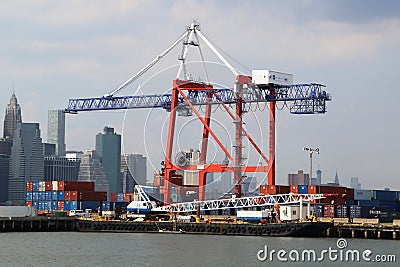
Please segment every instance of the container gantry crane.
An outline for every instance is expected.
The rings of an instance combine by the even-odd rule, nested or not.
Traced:
[[[276,82],[262,83],[255,83],[251,76],[239,74],[203,34],[197,21],[193,21],[190,27],[166,50],[115,90],[101,97],[89,98],[70,99],[65,112],[75,114],[82,111],[113,110],[124,109],[151,108],[163,108],[169,112],[169,126],[164,165],[162,175],[164,179],[164,204],[171,203],[170,193],[171,185],[182,185],[182,177],[176,175],[176,171],[183,170],[198,172],[199,176],[198,188],[199,200],[204,200],[207,173],[213,173],[234,172],[234,192],[237,197],[241,197],[241,187],[243,174],[250,172],[260,172],[268,174],[268,184],[275,185],[275,120],[276,102],[285,102],[292,114],[317,114],[326,112],[326,102],[331,100],[330,95],[324,90],[325,86],[317,83],[303,84],[288,84]],[[161,94],[126,96],[116,96],[116,94],[140,77],[156,64],[180,43],[184,43],[182,52],[179,58],[181,62],[179,68],[177,76],[174,80],[171,94]],[[188,164],[184,166],[174,163],[172,159],[172,150],[174,143],[175,123],[178,110],[183,108],[191,110],[202,124],[203,128],[199,164]],[[234,87],[218,89],[213,87],[208,80],[208,76],[205,65],[203,64],[207,82],[198,82],[190,79],[186,67],[187,52],[190,46],[198,47],[203,63],[205,63],[201,52],[199,39],[201,39],[235,76]],[[243,126],[243,116],[245,105],[256,103],[268,103],[269,103],[270,116],[269,135],[269,158],[265,155]],[[232,156],[210,127],[212,105],[221,105],[232,120],[235,126],[234,156]],[[206,163],[209,134],[210,134],[232,164],[221,163],[223,164]],[[246,137],[265,163],[257,166],[244,165],[242,157],[242,137]],[[205,106],[204,117],[199,113],[195,106]],[[234,106],[233,111],[229,106]]]

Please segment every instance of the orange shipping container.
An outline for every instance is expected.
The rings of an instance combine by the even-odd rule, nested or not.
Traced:
[[[117,202],[118,198],[118,193],[112,193],[111,196],[111,202]]]
[[[58,201],[58,210],[64,210],[64,201]]]
[[[52,191],[52,181],[46,181],[45,184],[45,191]]]
[[[29,192],[33,191],[33,182],[27,182],[26,185],[26,191]]]
[[[32,206],[32,201],[26,201],[26,206]]]
[[[298,186],[296,185],[291,185],[290,188],[290,192],[293,193],[298,194]]]

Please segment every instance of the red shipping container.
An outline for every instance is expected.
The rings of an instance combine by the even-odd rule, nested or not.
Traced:
[[[107,192],[103,192],[87,191],[80,191],[82,192],[78,192],[77,200],[82,201],[107,201]]]
[[[335,208],[335,206],[333,205],[324,205],[324,217],[334,218]]]
[[[32,192],[33,190],[33,182],[27,182],[26,185],[26,191],[28,192]]]
[[[45,184],[45,191],[52,191],[52,181],[46,181]]]
[[[26,201],[26,206],[32,206],[32,201]]]
[[[58,210],[64,210],[64,201],[58,201]]]
[[[314,185],[309,185],[308,188],[308,193],[311,194],[317,194],[317,190],[318,186]]]
[[[94,191],[95,183],[93,182],[76,182],[66,181],[62,181],[58,183],[58,190],[61,191]]]
[[[112,193],[111,196],[111,202],[118,202],[118,193]]]
[[[123,202],[130,202],[134,200],[134,194],[132,193],[124,193],[123,200]]]
[[[298,194],[298,186],[296,185],[291,185],[290,188],[290,192],[293,193]]]
[[[64,200],[66,200],[77,201],[78,199],[78,191],[63,191],[65,192],[64,195]]]
[[[64,181],[59,181],[58,184],[58,191],[64,191]]]

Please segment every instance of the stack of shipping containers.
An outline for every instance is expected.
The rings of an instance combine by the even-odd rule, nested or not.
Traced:
[[[94,191],[94,182],[81,182],[59,181],[38,181],[34,182],[26,182],[26,206],[37,206],[39,213],[46,213],[52,211],[58,211],[81,210],[89,209],[96,210],[100,207],[100,203],[107,200],[107,192],[98,192]]]

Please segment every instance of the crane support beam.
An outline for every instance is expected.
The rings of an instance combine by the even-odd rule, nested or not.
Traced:
[[[287,102],[290,112],[294,114],[313,114],[326,112],[326,102],[331,100],[330,96],[324,89],[324,85],[312,83],[313,84],[300,84],[289,86],[277,86],[266,88],[253,88],[242,94],[242,99],[245,104],[251,103],[270,102]],[[75,113],[83,111],[108,110],[146,108],[163,108],[170,112],[172,98],[172,94],[166,94],[158,95],[154,94],[152,95],[130,96],[115,96],[91,98],[86,98],[70,99],[68,106],[64,111],[68,113]],[[237,96],[232,89],[215,89],[211,90],[195,90],[189,91],[186,95],[192,105],[196,105],[219,104],[223,103],[228,104],[235,104]],[[178,106],[188,106],[183,97],[178,97]],[[276,94],[272,94],[272,90],[273,88]],[[212,97],[208,96],[211,91]]]

